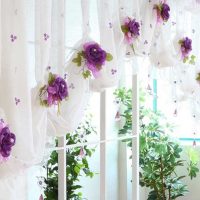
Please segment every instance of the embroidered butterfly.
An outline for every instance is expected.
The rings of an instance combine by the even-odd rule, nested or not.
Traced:
[[[113,28],[113,26],[111,22],[109,22],[109,28]]]
[[[17,105],[21,102],[20,99],[19,100],[16,96],[15,99],[15,104]]]

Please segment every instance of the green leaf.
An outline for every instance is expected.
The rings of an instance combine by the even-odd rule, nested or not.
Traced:
[[[128,26],[124,25],[123,26],[122,24],[121,29],[123,33],[128,33],[129,31]]]
[[[187,62],[189,58],[187,57],[186,57],[183,59],[183,63],[186,63]]]
[[[106,56],[106,60],[109,61],[113,60],[113,56],[109,53],[107,53]]]
[[[71,61],[75,63],[76,63],[78,67],[80,67],[82,62],[82,57],[80,56],[78,56]]]
[[[81,173],[80,172],[80,169],[77,165],[76,167],[75,165],[74,170],[76,173],[77,174]]]
[[[49,75],[48,80],[48,84],[51,85],[55,80],[55,75],[50,72]]]
[[[196,58],[193,54],[190,58],[189,64],[195,65],[195,60]]]
[[[84,71],[83,70],[82,74],[85,79],[86,79],[91,76],[91,72],[88,70]]]
[[[199,73],[196,79],[198,81],[200,81],[200,73]]]

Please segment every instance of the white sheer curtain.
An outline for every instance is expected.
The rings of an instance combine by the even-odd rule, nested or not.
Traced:
[[[43,158],[47,133],[52,136],[63,135],[67,132],[74,130],[80,121],[88,101],[89,97],[91,91],[102,91],[103,89],[117,85],[122,68],[125,55],[130,59],[135,56],[150,57],[151,63],[157,67],[162,68],[169,67],[168,72],[163,74],[169,74],[169,80],[172,80],[171,74],[176,74],[178,80],[181,80],[180,89],[185,95],[191,97],[194,111],[198,120],[200,117],[199,106],[198,102],[195,98],[199,100],[199,86],[194,79],[199,69],[198,65],[199,61],[197,57],[197,65],[193,67],[182,67],[178,55],[175,42],[178,35],[185,34],[193,38],[194,52],[198,56],[199,28],[198,22],[199,14],[199,1],[191,0],[177,1],[171,0],[167,1],[171,8],[171,19],[163,25],[157,24],[155,11],[153,10],[154,4],[158,3],[158,0],[146,1],[148,0],[121,0],[117,1],[111,0],[97,0],[98,4],[97,12],[98,12],[100,36],[100,46],[113,55],[113,60],[107,63],[97,79],[84,79],[81,75],[79,69],[75,64],[71,62],[78,50],[82,48],[83,43],[93,40],[90,34],[90,23],[89,8],[90,4],[89,0],[82,0],[82,18],[83,30],[82,39],[76,43],[70,58],[66,64],[65,45],[65,26],[67,14],[65,11],[65,0],[1,0],[0,9],[0,24],[1,28],[0,33],[0,105],[1,112],[0,114],[9,125],[10,129],[16,134],[16,144],[13,149],[10,159],[6,162],[0,165],[0,200],[27,199],[27,192],[25,188],[26,182],[26,170],[31,166],[39,163]],[[56,111],[52,108],[47,108],[41,107],[39,103],[38,92],[39,88],[46,82],[49,71],[64,76],[65,72],[66,74],[69,90],[69,100],[62,103],[61,110],[61,115],[57,115]],[[135,18],[140,22],[141,26],[140,36],[135,46],[135,53],[126,54],[131,50],[124,42],[124,36],[121,30],[122,22],[126,16]]]

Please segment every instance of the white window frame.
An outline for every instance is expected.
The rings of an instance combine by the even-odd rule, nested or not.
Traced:
[[[65,137],[59,137],[58,142],[58,147],[54,150],[58,150],[58,200],[66,200],[67,194],[66,188],[67,184],[66,173],[66,162],[67,164],[66,155],[66,149],[88,145],[95,144],[100,146],[100,200],[106,200],[106,189],[107,191],[106,182],[106,147],[109,142],[119,141],[130,138],[133,142],[132,151],[132,200],[139,200],[139,101],[138,94],[139,96],[138,89],[138,74],[132,75],[132,92],[133,90],[132,99],[132,103],[133,107],[132,114],[133,125],[132,130],[132,135],[130,136],[119,137],[119,136],[115,138],[107,139],[107,134],[106,103],[106,91],[102,92],[100,96],[100,141],[94,142],[80,143],[72,145],[66,145],[66,141]]]

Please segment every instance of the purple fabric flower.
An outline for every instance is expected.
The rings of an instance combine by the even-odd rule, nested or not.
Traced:
[[[68,88],[66,83],[64,79],[58,76],[59,77],[56,77],[52,84],[51,84],[47,87],[48,97],[48,103],[49,105],[56,104],[57,104],[58,101],[62,101],[64,99],[68,96]]]
[[[0,152],[1,156],[6,158],[9,157],[12,149],[12,146],[14,146],[16,141],[16,138],[14,134],[10,132],[9,128],[7,126],[3,128],[2,129],[0,132]]]
[[[183,58],[187,57],[188,55],[192,50],[192,40],[187,37],[186,37],[180,41],[181,47],[181,51]]]
[[[140,26],[138,22],[137,23],[135,19],[132,20],[131,19],[127,25],[130,33],[135,37],[139,36],[140,35],[139,30],[140,32]]]
[[[106,52],[96,43],[87,43],[83,45],[84,49],[84,55],[87,63],[86,63],[90,68],[91,66],[91,70],[95,68],[99,71],[100,70],[102,65],[104,65],[104,64],[106,60]]]
[[[159,23],[165,21],[163,22],[167,22],[170,16],[170,8],[168,4],[167,5],[165,0],[164,2],[162,2],[158,4],[154,5],[154,9],[156,10],[157,14],[157,22]]]
[[[122,30],[123,34],[124,33],[126,41],[129,45],[133,44],[134,40],[140,35],[140,24],[134,19],[129,18],[131,17],[126,17],[124,20],[124,24],[121,26]]]
[[[77,57],[74,57],[72,60],[73,63],[76,63],[77,66],[80,67],[82,66],[82,70],[81,68],[83,78],[85,79],[91,76],[92,74],[94,78],[95,78],[99,77],[100,73],[101,70],[106,61],[110,62],[113,58],[113,56],[109,53],[102,49],[100,45],[97,43],[93,41],[91,41],[84,44],[83,45],[83,49],[79,52],[77,53]]]
[[[161,7],[161,13],[160,13],[163,20],[164,21],[168,21],[168,20],[170,16],[169,11],[170,13],[170,8],[168,4],[164,3],[163,3]]]

